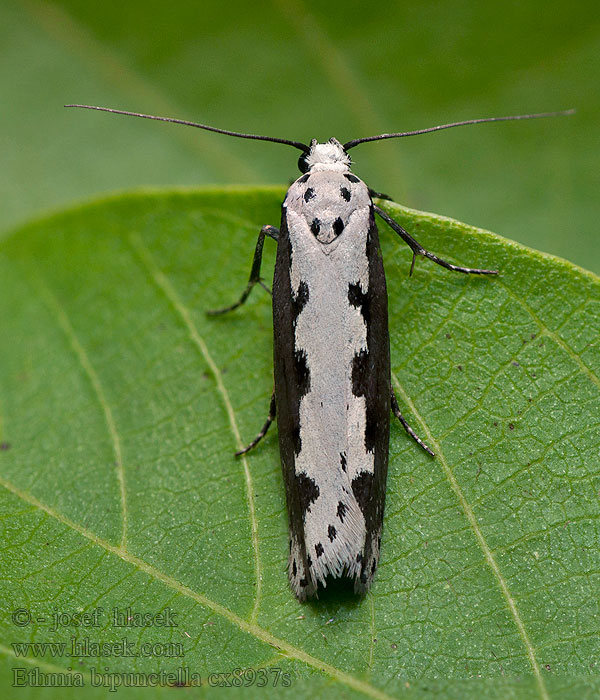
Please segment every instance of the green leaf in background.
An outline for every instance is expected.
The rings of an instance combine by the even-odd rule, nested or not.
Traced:
[[[1,680],[6,689],[14,682],[13,667],[55,674],[67,668],[83,673],[86,689],[14,689],[12,697],[108,697],[107,689],[89,687],[90,671],[153,673],[187,667],[207,684],[210,674],[244,669],[280,669],[292,684],[276,691],[293,697],[454,698],[595,698],[600,692],[598,477],[600,359],[598,349],[600,286],[597,277],[568,263],[448,219],[385,205],[426,247],[460,264],[501,269],[498,279],[470,279],[421,260],[409,279],[410,252],[384,225],[380,226],[389,288],[393,378],[405,415],[439,455],[432,460],[393,424],[382,560],[373,590],[364,600],[332,594],[301,606],[289,591],[286,573],[287,525],[275,430],[249,456],[236,460],[232,452],[253,437],[263,421],[272,388],[270,300],[258,289],[241,311],[214,320],[203,312],[235,300],[246,283],[255,239],[262,223],[278,223],[282,189],[208,190],[125,195],[92,203],[23,227],[0,242],[0,366]],[[129,641],[138,651],[144,643],[161,644],[147,657],[53,654],[16,658],[15,642],[81,643]],[[155,615],[172,610],[178,625],[122,629],[110,624],[110,611],[114,608]],[[90,613],[102,607],[98,627],[53,626],[53,613]],[[233,695],[264,697],[267,689],[254,685]],[[21,608],[32,612],[23,627],[10,614]],[[168,644],[182,645],[183,657],[165,656]],[[131,689],[123,697],[147,697],[148,690]],[[156,696],[172,698],[174,689],[163,688]],[[264,264],[265,276],[273,259],[273,245]]]
[[[468,118],[578,108],[576,117],[515,124],[490,125],[359,147],[354,152],[357,174],[372,186],[408,206],[447,214],[569,259],[599,273],[600,168],[597,155],[600,149],[600,14],[593,0],[532,0],[504,3],[427,0],[413,2],[346,0],[342,6],[317,0],[275,0],[265,3],[204,1],[122,0],[4,0],[0,5],[0,82],[2,86],[0,198],[0,233],[41,213],[99,193],[142,186],[217,184],[285,184],[291,176],[289,154],[274,145],[246,143],[181,127],[63,109],[63,103],[89,103],[195,120],[226,128],[303,140],[335,136],[343,141],[370,134],[411,129]]]

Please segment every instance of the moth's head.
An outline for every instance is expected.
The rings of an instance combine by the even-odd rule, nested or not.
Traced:
[[[302,173],[322,171],[328,171],[345,172],[349,170],[351,164],[351,160],[345,150],[343,145],[335,138],[331,138],[326,143],[318,143],[316,139],[312,139],[309,150],[301,155],[298,161],[298,167]]]

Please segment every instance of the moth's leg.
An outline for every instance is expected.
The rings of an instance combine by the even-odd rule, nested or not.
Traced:
[[[374,198],[387,200],[392,201],[392,197],[384,193],[378,192],[377,192],[369,187],[368,191],[371,198],[374,199]]]
[[[454,265],[438,257],[424,248],[399,224],[378,206],[374,205],[374,209],[385,222],[406,242],[413,252],[413,257],[410,272],[411,276],[413,271],[416,257],[418,255],[426,257],[443,267],[447,269],[463,273],[472,274],[489,275],[498,274],[497,270],[482,269],[462,267]]]
[[[401,414],[396,396],[392,386],[391,393],[391,407],[392,411],[410,436],[427,452],[432,456],[436,455],[427,444],[421,440]]]
[[[276,406],[275,391],[273,391],[270,403],[268,416],[261,430],[251,443],[241,450],[235,453],[235,456],[240,456],[248,452],[255,447],[266,434],[276,415]]]
[[[262,259],[262,255],[265,236],[268,236],[276,241],[278,240],[279,230],[272,226],[266,226],[262,227],[257,240],[250,276],[246,288],[237,302],[227,307],[214,310],[208,310],[206,313],[211,316],[223,314],[233,310],[242,305],[246,300],[255,284],[260,284],[267,292],[271,293],[271,290],[265,285],[260,277],[260,271]]]

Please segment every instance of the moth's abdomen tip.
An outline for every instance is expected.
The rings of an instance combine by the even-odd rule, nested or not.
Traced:
[[[360,577],[356,577],[354,584],[354,593],[357,595],[362,597],[366,595],[369,590],[370,590],[372,582],[372,577],[369,577],[366,582],[361,581]]]
[[[303,603],[313,599],[318,599],[317,587],[311,584],[304,586],[299,586],[297,582],[293,580],[290,580],[291,587],[298,601]]]

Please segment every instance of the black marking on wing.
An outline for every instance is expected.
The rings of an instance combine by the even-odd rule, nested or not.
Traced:
[[[376,412],[367,404],[365,434],[365,447],[368,452],[374,452],[380,430],[380,426]]]
[[[364,293],[363,292],[359,283],[350,283],[348,291],[348,299],[351,305],[359,309],[368,328],[370,321],[370,296],[368,292]]]
[[[337,511],[337,516],[343,524],[344,518],[347,512],[348,508],[346,504],[345,504],[341,501],[338,502]]]
[[[315,549],[317,558],[321,557],[323,555],[324,551],[324,550],[323,546],[321,542],[319,542],[315,545]]]
[[[320,491],[318,486],[312,478],[308,477],[304,472],[296,476],[297,482],[303,521],[307,511],[310,511],[310,505],[316,501],[319,496]]]
[[[352,491],[361,511],[366,519],[370,506],[372,495],[373,480],[374,476],[372,472],[362,471],[352,480]]]
[[[294,355],[294,367],[297,383],[299,395],[301,397],[307,394],[310,388],[310,371],[307,362],[307,353],[303,350],[295,350]]]
[[[355,397],[367,396],[369,387],[371,358],[368,350],[363,349],[354,355],[352,367],[352,392]]]
[[[361,571],[355,582],[355,591],[362,594],[370,587],[373,576],[373,562],[378,562],[379,552],[377,541],[382,529],[388,461],[390,404],[388,392],[391,396],[390,381],[389,338],[387,319],[387,293],[378,233],[371,207],[367,237],[367,257],[369,261],[369,283],[363,300],[357,290],[349,291],[349,302],[361,302],[361,312],[368,315],[366,346],[369,354],[368,372],[363,373],[358,363],[356,369],[357,390],[363,389],[367,411],[365,435],[365,448],[374,453],[374,471],[359,473],[353,481],[352,490],[365,518],[366,537],[362,551]]]
[[[298,422],[293,425],[291,433],[291,436],[294,453],[296,457],[300,454],[301,448],[301,441],[299,419]]]
[[[303,279],[299,285],[296,294],[292,300],[292,322],[294,329],[296,326],[298,317],[306,305],[309,299],[309,289],[307,284]]]
[[[315,197],[315,193],[314,188],[310,187],[308,187],[305,191],[303,197],[305,202],[308,203],[311,199]]]
[[[297,180],[298,183],[303,183],[307,182],[310,177],[310,173],[306,173]]]
[[[341,196],[347,201],[350,201],[351,197],[351,193],[349,189],[343,186],[341,186],[340,191]]]
[[[310,226],[310,228],[312,232],[315,237],[319,234],[320,230],[321,222],[318,218],[314,218]]]
[[[331,542],[333,542],[337,535],[337,533],[336,529],[333,525],[329,525],[328,528],[328,536]]]
[[[310,390],[310,371],[307,362],[307,356],[305,350],[293,350],[293,359],[292,376],[295,381],[295,387],[298,402]],[[296,327],[298,318],[308,301],[309,297],[309,289],[306,281],[301,281],[296,294],[291,298],[291,306],[292,336]],[[301,438],[300,431],[299,414],[295,414],[292,418],[292,427],[291,434],[295,456],[298,456],[301,450]]]
[[[340,458],[341,468],[343,472],[347,472],[347,460],[346,453],[344,452],[340,452]]]
[[[296,475],[296,461],[301,449],[299,408],[301,398],[296,376],[295,337],[294,324],[307,298],[308,290],[299,285],[297,290],[292,288],[290,273],[292,261],[292,248],[289,233],[287,211],[283,208],[279,235],[277,243],[277,254],[273,284],[274,372],[278,430],[282,470],[284,479],[291,541],[298,549],[294,553],[298,575],[293,576],[293,562],[290,562],[289,571],[292,585],[301,601],[317,592],[309,574],[304,528],[304,516],[306,509],[318,494],[314,485],[304,477]],[[310,174],[306,174],[301,180],[306,181]],[[300,575],[304,579],[298,582]]]

